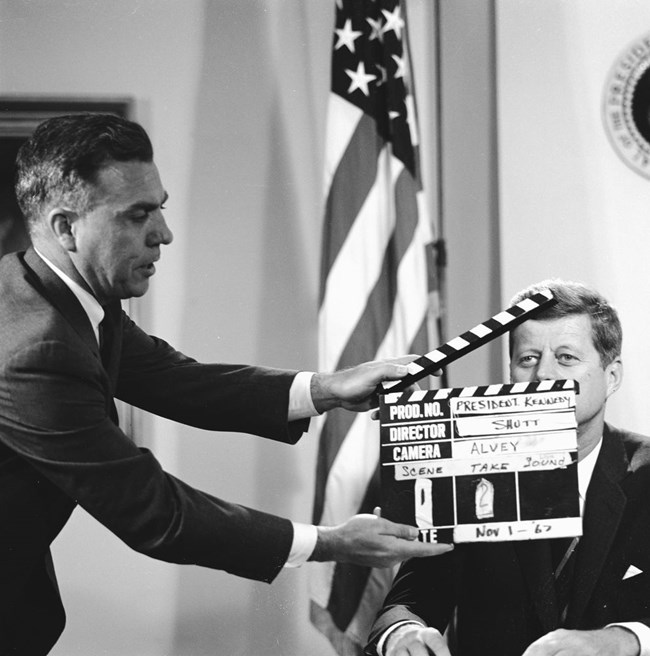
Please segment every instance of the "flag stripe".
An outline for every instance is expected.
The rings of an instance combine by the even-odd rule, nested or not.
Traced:
[[[384,184],[375,183],[372,188],[329,273],[325,294],[319,316],[319,329],[320,369],[327,371],[334,370],[339,364],[347,340],[353,332],[368,302],[368,292],[374,288],[381,274],[387,247],[392,238],[394,226],[394,216],[387,215],[385,207],[389,202],[392,207],[394,202],[388,200],[387,190]],[[395,178],[399,174],[389,154],[384,149],[378,158],[380,175]],[[340,289],[345,289],[345,294],[341,294]],[[377,226],[377,220],[384,218]]]
[[[412,259],[405,257],[410,247],[418,247],[413,238],[419,224],[409,218],[415,210],[415,203],[409,199],[409,193],[412,198],[416,191],[415,182],[408,172],[404,168],[395,183],[397,215],[405,217],[403,221],[399,222],[393,236],[389,241],[384,252],[383,264],[374,287],[368,296],[364,311],[355,327],[342,330],[339,344],[335,344],[329,339],[329,345],[333,353],[339,353],[338,345],[348,340],[336,362],[321,362],[321,366],[330,365],[329,369],[347,366],[373,357],[377,344],[381,343],[386,331],[384,327],[394,319],[393,308],[396,298],[403,298],[398,293],[397,270],[401,271],[411,264],[418,268],[426,265],[426,254],[423,250],[412,255]],[[406,280],[403,284],[405,294],[414,291],[412,286],[419,286],[414,292],[421,297],[421,302],[414,313],[420,321],[426,310],[426,280],[417,272],[409,272],[413,280]],[[350,280],[347,286],[347,295],[357,297],[351,289],[356,289]],[[412,302],[402,309],[401,316],[413,306]],[[321,323],[321,330],[327,330],[331,325]],[[321,317],[331,308],[324,307]],[[337,303],[338,311],[333,313],[338,315],[342,307]],[[406,347],[402,343],[401,350]]]
[[[330,94],[328,102],[327,135],[325,146],[325,158],[324,185],[325,195],[326,197],[333,186],[332,179],[351,140],[360,120],[364,115],[363,111],[337,94]]]
[[[381,138],[377,135],[373,121],[367,116],[363,115],[357,123],[356,128],[333,177],[332,188],[337,193],[330,193],[327,199],[324,229],[327,235],[323,242],[320,298],[322,303],[324,287],[333,264],[338,256],[343,245],[363,206],[367,204],[370,190],[376,183],[379,153],[383,145]],[[350,175],[354,175],[355,185],[344,184]],[[373,152],[373,157],[367,157],[367,152]]]

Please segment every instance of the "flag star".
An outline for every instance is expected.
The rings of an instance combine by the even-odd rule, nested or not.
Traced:
[[[394,111],[389,111],[389,117],[392,121],[393,120],[400,117],[400,112],[396,111],[392,110]]]
[[[368,83],[376,79],[376,75],[366,73],[364,63],[362,60],[358,65],[357,70],[353,71],[346,68],[346,72],[352,81],[347,93],[351,93],[357,89],[361,90],[364,95],[369,96],[369,92]]]
[[[334,48],[337,50],[343,46],[347,47],[353,54],[355,51],[355,46],[354,41],[362,35],[361,31],[352,30],[352,21],[348,18],[345,23],[343,29],[336,29],[335,31],[338,37],[338,40]]]
[[[383,36],[381,20],[379,19],[375,20],[371,18],[366,19],[370,25],[372,30],[368,40],[372,41],[376,39],[383,43]]]
[[[404,20],[401,17],[401,8],[398,4],[392,12],[382,9],[382,12],[386,19],[386,23],[382,31],[385,33],[391,30],[395,31],[397,38],[401,40],[401,31],[405,24]]]
[[[392,55],[392,59],[394,60],[397,65],[397,69],[394,75],[394,79],[403,78],[405,75],[405,57],[399,57],[396,55]]]
[[[336,5],[338,9],[342,9],[343,7],[343,0],[336,0]]]

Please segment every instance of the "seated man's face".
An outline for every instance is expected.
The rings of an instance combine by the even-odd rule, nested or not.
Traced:
[[[605,403],[607,399],[619,386],[622,372],[619,359],[603,368],[599,354],[593,343],[591,321],[588,315],[583,314],[554,319],[526,321],[513,330],[510,368],[511,382],[533,382],[554,379],[572,379],[578,381],[580,390],[576,398],[576,416],[578,424],[578,437],[589,428],[604,420]]]

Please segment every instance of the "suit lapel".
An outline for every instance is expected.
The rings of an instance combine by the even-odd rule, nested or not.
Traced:
[[[105,369],[109,380],[110,394],[107,398],[107,411],[114,423],[118,425],[118,415],[113,398],[115,394],[118,377],[122,338],[121,325],[121,303],[117,300],[104,307],[105,313],[104,321],[108,324],[110,337],[106,348],[109,355],[106,362],[102,362],[99,346],[88,315],[74,294],[52,269],[51,269],[31,247],[25,254],[25,262],[30,274],[31,283],[48,299],[91,350]]]
[[[615,537],[626,506],[626,498],[620,485],[627,472],[628,462],[621,439],[606,426],[601,449],[588,489],[583,520],[583,534],[578,551],[573,586],[573,593],[568,611],[567,626],[578,626],[599,578]]]
[[[85,311],[73,293],[67,286],[50,268],[33,249],[29,248],[25,255],[25,261],[32,273],[32,280],[48,300],[52,303],[90,349],[99,357],[99,349],[92,326]]]

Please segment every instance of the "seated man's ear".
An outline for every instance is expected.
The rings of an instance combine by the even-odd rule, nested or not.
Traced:
[[[70,210],[58,207],[53,209],[48,215],[47,224],[51,233],[63,248],[68,251],[76,251],[76,246],[75,232],[73,229],[73,224],[77,217],[76,213]]]
[[[618,390],[622,382],[623,374],[623,367],[622,362],[618,357],[606,367],[607,379],[607,398],[609,398],[612,394]]]

